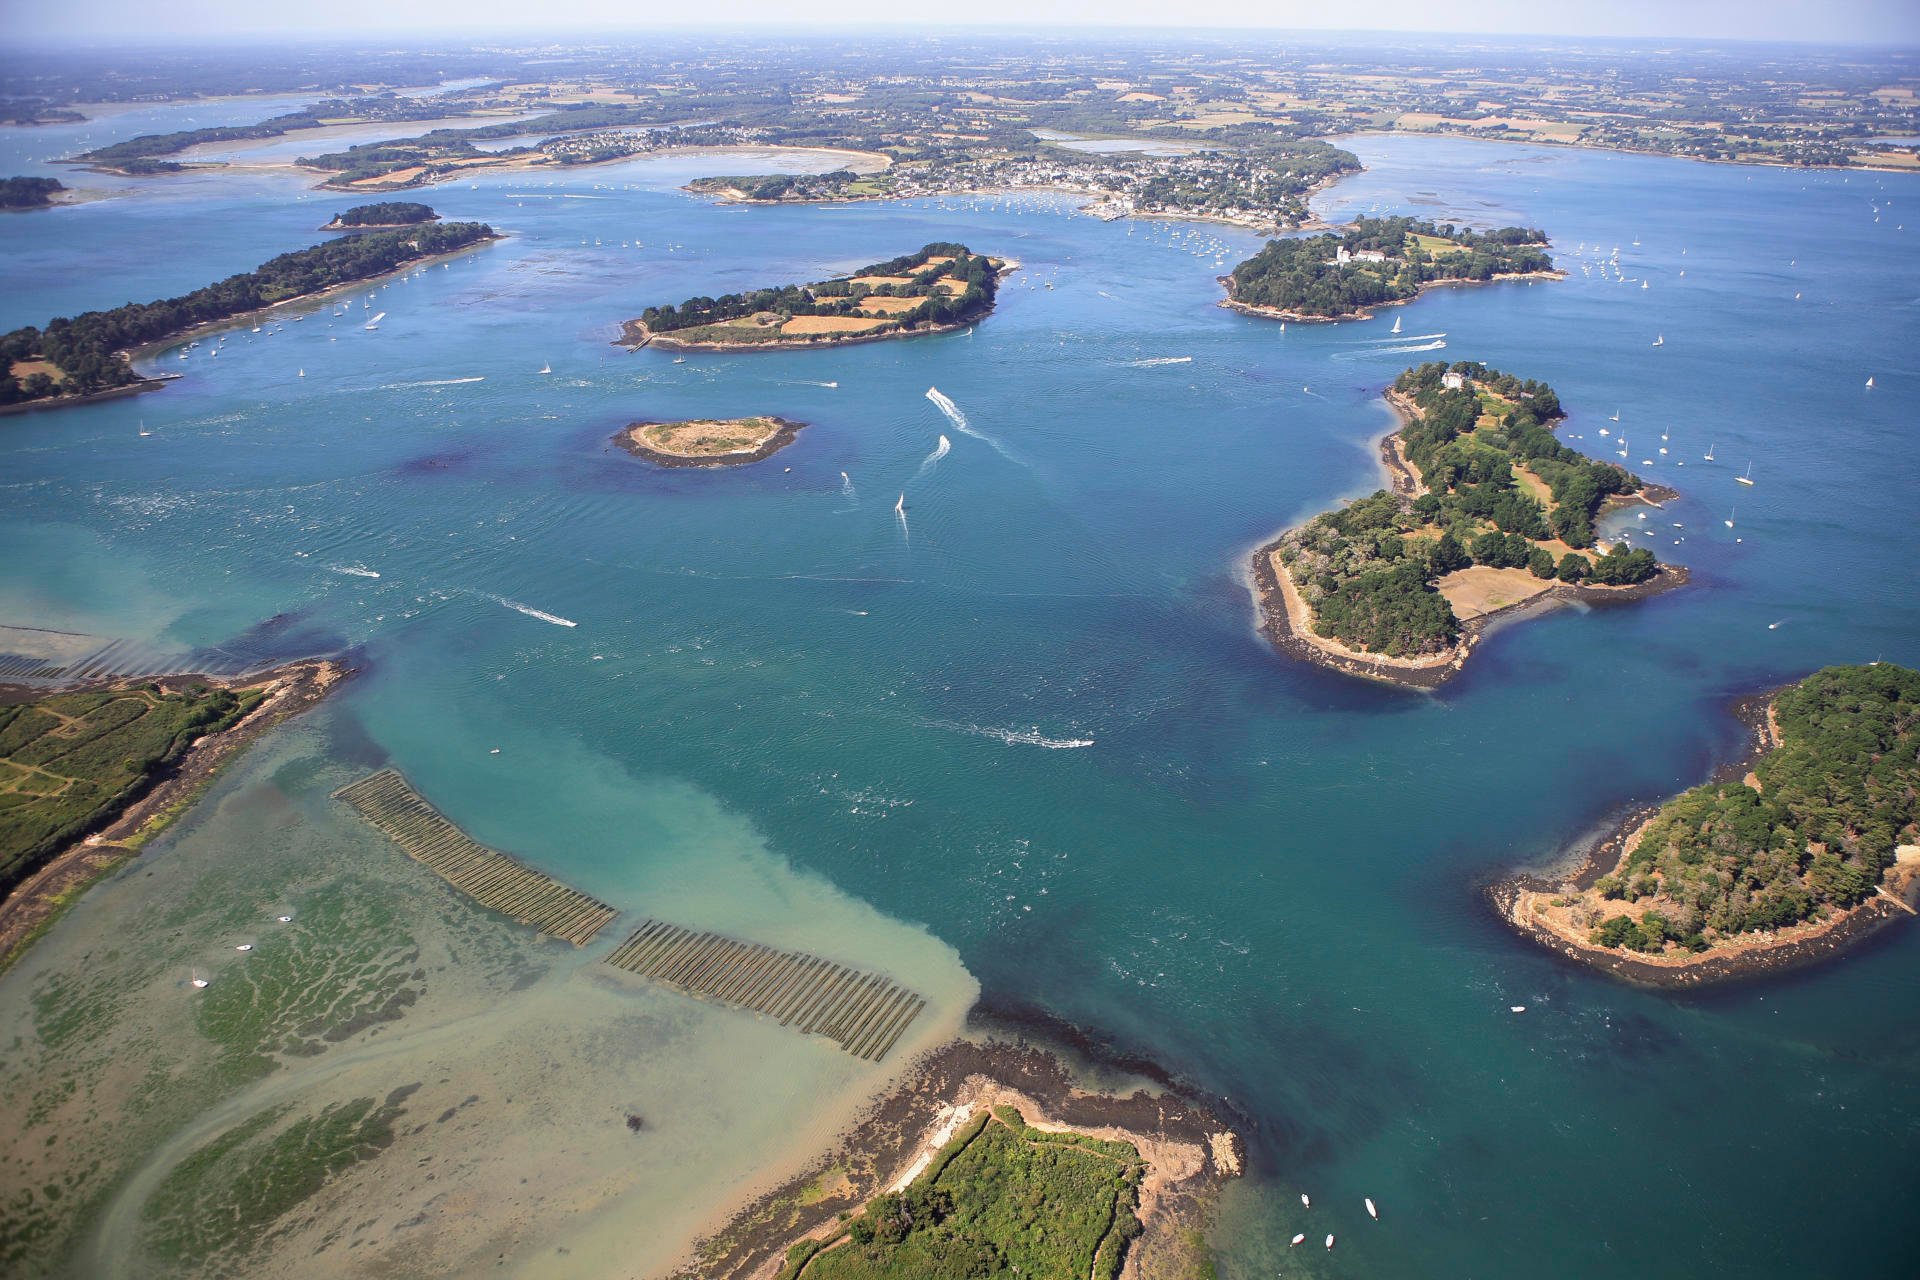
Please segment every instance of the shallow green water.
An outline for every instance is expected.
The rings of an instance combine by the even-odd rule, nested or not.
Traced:
[[[1506,933],[1480,893],[1505,868],[1546,858],[1626,804],[1677,790],[1739,747],[1726,700],[1832,661],[1920,660],[1910,426],[1920,415],[1920,227],[1898,229],[1919,182],[1429,140],[1359,139],[1371,171],[1331,191],[1327,213],[1382,209],[1547,227],[1574,274],[1564,283],[1439,292],[1373,323],[1286,329],[1221,311],[1214,277],[1258,242],[1222,228],[1093,222],[1048,199],[724,210],[673,189],[715,162],[659,159],[545,181],[502,175],[432,192],[444,214],[490,220],[512,239],[269,331],[155,362],[184,380],[140,399],[5,421],[0,443],[0,622],[280,654],[351,646],[365,670],[308,732],[312,767],[276,785],[294,807],[288,867],[346,837],[325,789],[389,759],[470,832],[620,906],[905,970],[957,1014],[973,990],[1052,1012],[1185,1073],[1250,1116],[1253,1168],[1222,1214],[1222,1274],[1902,1275],[1914,1260],[1901,1220],[1920,1162],[1913,931],[1805,976],[1688,999],[1636,992],[1564,966]],[[1496,635],[1440,696],[1381,691],[1277,659],[1255,633],[1241,564],[1271,531],[1377,482],[1371,442],[1391,423],[1377,393],[1402,366],[1471,357],[1556,385],[1584,447],[1616,410],[1638,470],[1684,493],[1640,535],[1695,571],[1695,587],[1633,608],[1563,612]],[[277,178],[247,176],[4,221],[4,324],[196,285],[306,240],[337,204]],[[940,238],[1021,259],[997,313],[967,337],[728,357],[615,350],[616,324],[649,303],[853,267]],[[824,1051],[774,1038],[743,1058],[719,1014],[691,1030],[700,1074],[654,1055],[649,1070],[744,1099],[784,1069],[813,1073],[746,1123],[715,1113],[702,1193],[744,1176],[787,1112],[861,1089]],[[814,424],[772,462],[736,473],[659,472],[607,446],[632,418],[764,412]],[[0,990],[14,1012],[128,907],[102,893]],[[261,822],[243,810],[158,848],[153,874],[244,859]],[[587,1021],[631,997],[573,978],[556,999]],[[638,1200],[665,1225],[693,1217],[644,1175],[666,1147],[640,1155]],[[1339,1251],[1289,1256],[1287,1237],[1332,1231]],[[1618,245],[1625,284],[1580,272]],[[500,1005],[499,1023],[536,1016],[535,988]],[[138,263],[126,276],[74,272],[75,262]]]

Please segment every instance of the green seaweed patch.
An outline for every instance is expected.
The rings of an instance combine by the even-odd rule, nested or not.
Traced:
[[[309,1057],[369,1027],[399,1018],[420,996],[419,947],[394,905],[371,887],[349,881],[333,883],[308,896],[294,922],[264,937],[244,959],[227,965],[200,996],[195,1013],[197,1029],[220,1049],[219,1069],[227,1084],[238,1085],[271,1073],[279,1055]]]
[[[401,1104],[412,1088],[397,1090],[382,1102],[371,1097],[333,1104],[316,1113],[289,1120],[290,1106],[264,1108],[195,1151],[171,1171],[142,1209],[148,1251],[162,1261],[191,1265],[202,1275],[242,1274],[241,1264],[276,1232],[276,1226],[333,1178],[375,1157],[394,1142],[394,1121],[405,1111]]]

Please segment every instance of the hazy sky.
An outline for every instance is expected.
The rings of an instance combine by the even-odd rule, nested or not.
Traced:
[[[965,4],[903,4],[894,0],[708,0],[692,5],[643,0],[573,0],[541,5],[519,0],[323,0],[319,3],[272,4],[254,0],[67,0],[52,4],[0,0],[6,28],[14,37],[54,35],[123,42],[146,37],[191,38],[208,34],[414,32],[481,32],[614,33],[652,28],[726,25],[789,29],[802,25],[907,24],[1090,27],[1146,26],[1404,30],[1647,38],[1692,37],[1920,45],[1920,0],[1591,0],[1578,4],[1520,0],[1371,0],[1349,6],[1296,0],[970,0]]]

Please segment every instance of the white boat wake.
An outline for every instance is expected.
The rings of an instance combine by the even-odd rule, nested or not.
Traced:
[[[485,381],[485,375],[469,377],[390,384],[384,384],[380,389],[384,390],[407,389],[427,387],[462,385]]]
[[[1370,345],[1415,343],[1447,338],[1448,332],[1437,332],[1423,335],[1397,334],[1381,337],[1359,339],[1348,345]]]
[[[942,433],[938,438],[938,443],[935,448],[921,464],[913,479],[917,481],[927,475],[950,450],[950,440]]]
[[[933,721],[928,726],[981,737],[1000,740],[1007,745],[1032,745],[1054,750],[1081,749],[1095,745],[1095,740],[1088,738],[1053,738],[1042,734],[1036,729],[1007,729],[948,721]]]
[[[327,565],[327,569],[332,572],[340,574],[375,579],[381,578],[380,573],[361,566]]]
[[[930,387],[926,393],[926,398],[933,402],[959,431],[986,443],[1005,458],[1020,465],[1027,465],[993,437],[972,427],[965,415],[951,399],[937,389]]]
[[[1443,338],[1427,342],[1398,346],[1374,346],[1332,353],[1331,359],[1347,362],[1382,357],[1388,357],[1446,349],[1448,344]]]
[[[857,493],[848,473],[844,471],[841,473],[843,495],[851,501],[857,501]]]
[[[1165,357],[1146,358],[1127,362],[1130,367],[1143,368],[1188,363],[1192,362],[1193,357],[1189,356]]]
[[[559,626],[570,628],[578,627],[576,622],[541,610],[496,594],[488,593],[480,593],[497,603],[527,616]]]

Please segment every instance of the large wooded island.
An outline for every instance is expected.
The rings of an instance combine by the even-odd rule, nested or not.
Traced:
[[[1623,468],[1589,458],[1557,440],[1549,426],[1565,416],[1553,388],[1470,362],[1430,363],[1405,371],[1386,395],[1405,425],[1381,443],[1395,486],[1321,515],[1255,551],[1251,572],[1266,631],[1283,652],[1347,673],[1425,689],[1455,677],[1492,619],[1512,611],[1574,597],[1592,602],[1638,598],[1685,582],[1685,569],[1658,563],[1650,551],[1597,542],[1594,521],[1609,504],[1654,500],[1660,494]]]
[[[1515,227],[1480,232],[1403,217],[1359,219],[1342,230],[1311,237],[1273,240],[1225,278],[1229,307],[1269,318],[1302,321],[1331,321],[1366,318],[1375,307],[1410,301],[1429,287],[1522,279],[1558,279],[1543,230]]]
[[[1568,882],[1557,885],[1525,880],[1498,891],[1501,909],[1521,931],[1570,957],[1635,981],[1662,986],[1690,985],[1767,972],[1825,957],[1888,921],[1907,918],[1920,871],[1920,673],[1888,663],[1825,668],[1774,694],[1750,699],[1739,708],[1754,734],[1755,752],[1698,787],[1619,822]]]

